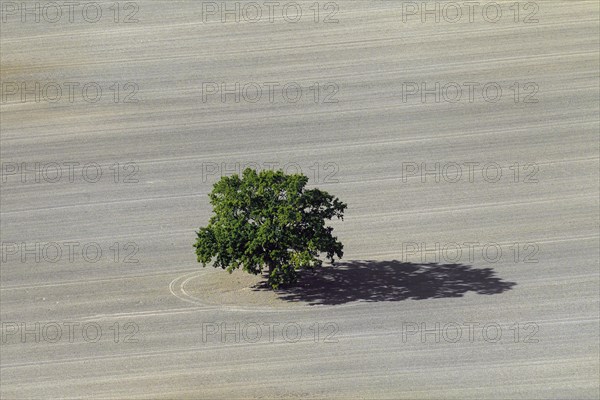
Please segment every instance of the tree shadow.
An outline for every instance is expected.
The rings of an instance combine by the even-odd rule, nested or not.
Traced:
[[[410,263],[394,260],[388,261],[355,260],[347,262],[338,262],[333,266],[327,266],[311,271],[302,271],[296,285],[282,288],[276,291],[281,299],[292,302],[305,302],[311,305],[335,305],[359,301],[366,302],[399,301],[411,299],[418,300],[440,298],[461,297],[469,291],[487,295],[498,294],[511,289],[517,283],[505,281],[495,276],[493,268],[478,269],[462,264]],[[271,290],[264,281],[254,286],[253,290]]]

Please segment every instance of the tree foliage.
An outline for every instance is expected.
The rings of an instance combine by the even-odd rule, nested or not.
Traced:
[[[319,267],[323,264],[318,257],[322,252],[334,264],[334,257],[342,258],[343,246],[332,233],[333,229],[324,222],[335,217],[343,220],[343,212],[348,206],[337,198],[319,189],[305,189],[309,178],[300,174],[287,175],[280,171],[265,170],[259,173],[249,168],[244,170],[241,178],[237,175],[222,178],[214,186],[209,196],[214,211],[207,227],[199,228],[195,245],[198,260],[204,267],[214,259],[213,267],[232,271],[239,268],[253,274],[261,274],[265,268],[269,272],[268,283],[274,290],[281,285],[296,282],[298,270]]]

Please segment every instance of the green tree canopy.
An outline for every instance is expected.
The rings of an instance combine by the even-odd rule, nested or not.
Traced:
[[[214,186],[209,196],[214,211],[207,227],[199,228],[195,245],[198,260],[204,267],[214,259],[213,266],[231,271],[240,268],[255,275],[262,273],[264,267],[269,269],[268,284],[275,289],[280,285],[296,282],[297,272],[302,269],[320,267],[323,263],[318,257],[322,252],[334,264],[334,256],[343,257],[343,246],[332,233],[333,229],[324,222],[335,217],[343,220],[343,212],[348,206],[337,198],[319,189],[304,189],[309,179],[301,174],[286,175],[281,171],[264,170],[259,173],[249,168],[244,170],[241,178],[237,175],[221,178]]]

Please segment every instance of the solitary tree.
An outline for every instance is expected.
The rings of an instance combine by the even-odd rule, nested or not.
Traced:
[[[343,245],[332,234],[333,228],[325,225],[325,221],[336,217],[343,220],[343,212],[348,206],[337,198],[319,189],[304,189],[309,179],[301,174],[286,175],[281,171],[266,170],[259,173],[249,168],[244,170],[241,178],[237,175],[222,178],[214,186],[209,196],[214,211],[208,226],[199,229],[195,246],[198,261],[205,266],[215,258],[213,266],[227,269],[230,273],[239,268],[256,275],[262,273],[263,268],[268,269],[268,283],[275,290],[281,285],[296,282],[298,270],[319,267],[323,264],[318,257],[323,252],[333,264],[335,255],[340,259],[343,255]]]

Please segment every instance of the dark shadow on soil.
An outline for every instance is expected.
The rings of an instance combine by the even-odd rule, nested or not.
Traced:
[[[303,271],[296,285],[276,291],[281,299],[293,302],[305,302],[311,305],[335,305],[358,301],[367,302],[414,300],[441,298],[460,297],[469,291],[486,295],[498,294],[511,289],[517,283],[504,281],[496,276],[494,270],[490,268],[477,269],[464,264],[408,263],[395,260],[387,261],[355,260],[357,261],[339,262],[332,266],[327,266],[311,271]],[[255,290],[270,290],[263,281],[252,289]]]

